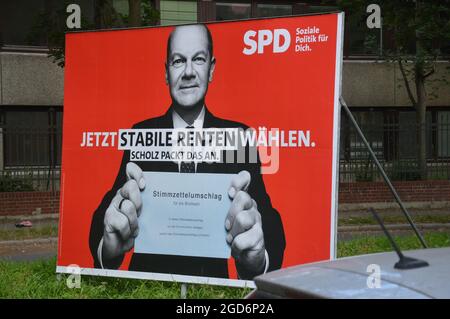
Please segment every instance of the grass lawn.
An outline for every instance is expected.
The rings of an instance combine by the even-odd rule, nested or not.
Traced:
[[[162,282],[87,276],[82,277],[80,289],[68,289],[65,283],[67,275],[55,275],[55,259],[47,261],[27,262],[12,262],[0,261],[0,298],[180,298],[180,284]],[[393,250],[384,236],[362,236],[348,241],[342,241],[338,243],[338,256],[340,257]],[[246,289],[201,285],[188,285],[187,298],[215,298],[219,299],[230,298],[241,298],[251,291]],[[426,240],[430,247],[443,247],[450,246],[450,233],[438,232],[431,232],[424,235]],[[406,250],[420,248],[420,242],[413,236],[396,237],[401,248]]]
[[[359,216],[355,217],[339,217],[338,226],[348,226],[371,225],[378,225],[377,221],[371,216]],[[435,223],[439,224],[450,223],[450,215],[438,215],[429,214],[425,215],[417,215],[412,217],[416,224],[424,224]],[[383,220],[386,225],[393,224],[405,224],[408,222],[403,215],[386,215],[380,214]]]
[[[28,239],[41,238],[58,237],[58,225],[46,225],[41,227],[22,228],[6,229],[0,229],[0,241],[13,240],[19,240]]]

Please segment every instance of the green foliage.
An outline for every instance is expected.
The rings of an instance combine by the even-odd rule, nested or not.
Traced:
[[[141,26],[148,26],[155,25],[155,24],[160,18],[160,12],[152,7],[148,0],[144,0],[142,1],[141,2],[141,14],[142,12],[141,21]],[[125,25],[128,25],[129,21],[129,16],[130,15],[118,13]]]
[[[340,226],[359,226],[374,225],[378,225],[377,221],[371,216],[358,216],[344,217],[340,216],[338,224]],[[418,215],[414,215],[413,219],[416,224],[422,224],[442,223],[440,224],[450,223],[450,215],[444,214],[422,214]],[[385,214],[380,214],[385,224],[404,224],[406,221],[404,216],[398,214],[394,215],[389,213]]]
[[[411,104],[418,113],[418,123],[424,124],[427,107],[430,99],[437,99],[438,84],[447,84],[448,73],[436,75],[436,69],[437,61],[441,59],[448,59],[450,44],[450,0],[338,0],[337,5],[349,15],[358,15],[367,17],[366,9],[369,4],[378,4],[381,9],[382,24],[384,32],[388,37],[388,48],[383,51],[384,58],[388,61],[397,63],[401,74],[402,85],[405,89]],[[417,155],[419,170],[419,179],[427,179],[426,146],[425,130],[419,130],[417,136]],[[401,176],[397,178],[410,180],[415,179],[414,172],[407,176]],[[370,43],[366,43],[367,48],[370,49]]]
[[[355,172],[355,181],[358,182],[372,182],[376,179],[375,178],[373,171],[369,170],[358,170],[356,171]]]
[[[67,6],[73,1],[65,0],[58,3],[56,8],[50,13],[43,12],[38,14],[33,27],[28,37],[30,46],[33,44],[34,39],[47,39],[49,51],[49,56],[59,67],[64,67],[65,63],[65,33],[74,31],[66,27],[66,20],[69,14],[66,11]],[[97,24],[90,23],[84,18],[82,13],[81,20],[81,29],[77,29],[76,31],[90,30],[97,29],[122,28],[128,26],[128,16],[117,12],[114,7],[111,1],[107,1],[103,0],[98,2],[98,6],[96,9],[96,16],[94,20]],[[141,7],[142,17],[141,26],[155,25],[159,18],[159,12],[152,7],[149,0],[141,0]]]
[[[444,44],[450,39],[450,25],[449,21],[450,15],[450,8],[448,0],[408,1],[385,1],[380,1],[383,11],[384,23],[394,34],[399,53],[407,54],[408,45],[413,41],[420,41],[420,46],[416,46],[415,54],[418,62],[424,62],[427,56],[434,57],[439,54],[439,45]]]
[[[386,236],[382,235],[378,236],[360,236],[351,240],[338,242],[338,257],[344,257],[356,255],[367,254],[389,251],[393,250],[391,245]],[[432,232],[424,234],[425,240],[430,248],[446,247],[450,247],[450,233],[444,232]],[[422,247],[416,236],[412,235],[410,236],[394,236],[394,238],[402,250],[421,249]]]
[[[390,169],[389,176],[392,180],[399,181],[409,181],[420,180],[421,178],[419,171],[419,167],[418,167],[417,163],[406,161],[396,160],[398,161],[393,162],[392,168]]]
[[[358,182],[370,182],[375,181],[376,173],[376,169],[373,164],[372,166],[371,160],[372,161],[370,157],[369,157],[366,163],[367,164],[355,166],[355,180]]]
[[[379,44],[379,41],[377,37],[373,34],[369,34],[365,37],[364,42],[364,53],[368,54],[372,54],[377,53]]]
[[[58,7],[50,13],[43,12],[38,14],[34,24],[28,36],[28,40],[30,44],[33,44],[33,39],[46,38],[47,40],[49,51],[49,57],[52,58],[54,63],[61,67],[64,67],[65,61],[65,33],[73,30],[67,28],[66,24],[66,20],[69,14],[66,11],[66,7],[73,1],[65,0],[58,3]],[[93,29],[95,25],[87,23],[82,14],[81,21],[81,30],[86,30]]]
[[[345,11],[346,15],[358,15],[363,17],[367,17],[366,9],[369,4],[378,4],[381,9],[383,27],[393,35],[395,50],[388,53],[391,55],[399,55],[415,57],[417,63],[424,63],[431,59],[433,60],[440,55],[440,48],[449,45],[450,37],[450,1],[446,0],[419,0],[415,1],[409,0],[338,0],[337,4],[341,10]],[[421,42],[419,46],[415,45],[417,41]]]
[[[344,10],[348,16],[355,15],[363,17],[367,17],[366,9],[369,4],[380,4],[383,28],[392,36],[392,42],[393,48],[384,51],[385,56],[388,60],[395,61],[408,61],[412,62],[413,67],[404,69],[408,80],[414,79],[416,75],[425,79],[429,75],[434,73],[436,61],[444,56],[442,49],[448,50],[450,41],[450,0],[419,0],[415,1],[409,0],[338,0],[337,3],[340,9]],[[369,51],[371,43],[366,43]],[[445,79],[436,79],[439,81],[445,81]]]
[[[82,276],[80,289],[69,289],[66,285],[67,275],[59,275],[55,274],[56,259],[46,261],[26,262],[18,262],[0,261],[0,298],[109,298],[113,299],[120,298],[136,298],[140,299],[159,298],[180,298],[181,287],[180,283],[151,281],[147,280],[128,279],[101,277]],[[237,298],[242,298],[249,293],[250,289],[224,287],[203,285],[188,285],[187,298],[216,298],[220,299]]]
[[[450,180],[450,169],[447,167],[443,167],[440,169],[435,169],[428,172],[428,178],[431,180]]]
[[[160,16],[160,12],[151,6],[149,2],[145,1],[141,1],[141,5],[143,13],[142,20],[142,25],[145,26],[155,25],[158,20],[159,22]]]
[[[0,192],[15,192],[34,191],[33,185],[32,183],[31,176],[27,176],[27,178],[14,178],[9,174],[3,174],[5,175],[0,175]]]

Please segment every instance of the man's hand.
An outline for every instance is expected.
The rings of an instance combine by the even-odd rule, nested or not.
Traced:
[[[106,211],[104,219],[104,228],[102,254],[105,261],[121,256],[126,252],[130,250],[134,247],[134,241],[137,236],[139,231],[138,224],[138,218],[140,214],[140,210],[142,205],[141,192],[145,187],[145,181],[141,168],[134,163],[129,162],[126,167],[127,182],[117,192]]]
[[[242,171],[234,177],[233,177],[229,191],[229,195],[233,200],[225,222],[225,227],[227,231],[227,241],[231,246],[231,251],[232,255],[235,259],[238,272],[241,279],[251,279],[264,271],[265,263],[265,250],[264,239],[261,220],[261,216],[257,208],[257,203],[246,193],[251,181],[251,175],[246,171]]]

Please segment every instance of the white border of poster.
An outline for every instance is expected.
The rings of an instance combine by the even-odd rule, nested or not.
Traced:
[[[343,42],[344,12],[331,12],[337,15],[336,56],[335,73],[334,102],[333,128],[332,183],[331,201],[330,244],[330,259],[336,259],[337,241],[337,217],[338,213],[339,159],[339,143],[340,121],[340,114],[341,106],[339,100],[341,93],[342,70],[343,60]],[[90,268],[77,268],[77,274],[136,279],[146,279],[175,282],[186,283],[209,284],[223,286],[240,287],[255,288],[255,283],[251,280],[230,279],[222,278],[194,276],[132,271]],[[67,266],[56,266],[56,272],[59,273],[73,274],[75,265],[70,265],[73,267]],[[264,19],[249,19],[252,20],[266,20]],[[291,18],[296,16],[290,16],[285,18]],[[238,21],[226,21],[229,22],[240,22]],[[314,15],[305,15],[309,17]]]

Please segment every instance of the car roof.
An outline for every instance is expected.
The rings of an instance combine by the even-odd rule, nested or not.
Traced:
[[[259,276],[254,279],[258,291],[281,297],[344,298],[450,298],[450,248],[438,248],[436,249],[425,249],[405,251],[403,255],[423,260],[428,262],[430,266],[413,269],[403,270],[395,269],[394,265],[399,259],[395,252],[390,252],[341,258],[336,260],[320,262],[286,268]],[[375,269],[380,269],[380,283],[379,288],[369,288],[368,279],[371,280]]]

